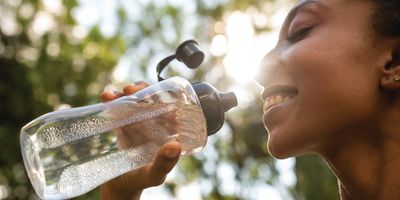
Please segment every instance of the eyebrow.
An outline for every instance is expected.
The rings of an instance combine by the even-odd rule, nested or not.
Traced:
[[[289,25],[298,12],[311,5],[316,5],[325,9],[327,9],[327,7],[321,3],[314,0],[309,0],[307,1],[303,1],[299,3],[291,10],[287,16],[287,18],[284,24],[285,27]]]

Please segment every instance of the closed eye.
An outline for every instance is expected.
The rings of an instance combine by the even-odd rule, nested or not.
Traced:
[[[287,41],[292,44],[302,40],[303,39],[310,33],[313,28],[314,27],[305,27],[307,28],[303,28],[287,36]]]

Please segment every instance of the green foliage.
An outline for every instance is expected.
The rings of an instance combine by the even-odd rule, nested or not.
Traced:
[[[326,164],[320,157],[314,156],[305,156],[297,159],[296,166],[297,181],[297,185],[296,189],[299,194],[305,199],[314,199],[335,200],[339,199],[338,189],[337,184],[335,185],[336,180],[332,173],[328,168]],[[316,178],[309,178],[311,177],[318,177]]]
[[[0,185],[8,188],[8,198],[26,199],[34,194],[23,168],[22,159],[19,146],[19,131],[22,126],[33,119],[63,104],[69,104],[75,106],[87,105],[98,101],[98,95],[109,81],[108,74],[116,63],[118,58],[125,49],[125,44],[119,36],[106,38],[95,28],[90,31],[85,39],[76,38],[72,32],[75,27],[76,23],[67,12],[63,15],[49,14],[49,16],[57,19],[54,29],[39,34],[35,33],[33,25],[36,14],[44,11],[42,2],[21,2],[17,5],[11,4],[6,1],[2,1],[0,9],[10,11],[5,13],[3,17],[8,17],[15,20],[20,30],[12,34],[3,32],[6,28],[2,25],[1,40],[0,45],[3,50],[0,54],[0,64],[1,68],[0,79],[0,143],[1,147],[0,162]],[[28,7],[35,10],[31,18],[24,18],[16,15]],[[64,5],[66,12],[70,10],[77,5],[75,1],[69,1]]]

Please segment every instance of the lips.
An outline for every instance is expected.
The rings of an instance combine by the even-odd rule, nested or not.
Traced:
[[[287,86],[272,86],[265,88],[265,89],[262,94],[262,97],[264,101],[264,104],[263,108],[264,112],[275,106],[283,104],[289,101],[295,97],[298,93],[297,89],[293,87]]]

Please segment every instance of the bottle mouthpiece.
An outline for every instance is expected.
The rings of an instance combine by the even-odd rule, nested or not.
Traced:
[[[226,112],[232,108],[238,105],[237,99],[234,93],[232,92],[228,92],[226,93],[220,93],[219,95],[223,109],[224,112]]]
[[[235,95],[233,92],[223,93],[219,93],[214,87],[207,83],[200,82],[192,85],[200,102],[204,115],[206,119],[207,127],[207,131],[209,136],[217,132],[222,126],[224,122],[224,113],[237,105],[237,100]]]

